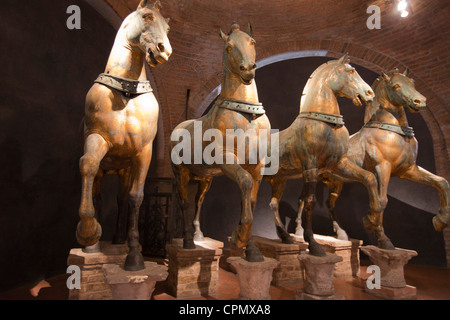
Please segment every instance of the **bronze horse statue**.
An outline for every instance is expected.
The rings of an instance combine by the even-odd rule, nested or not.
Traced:
[[[418,144],[412,129],[408,125],[405,108],[411,112],[416,113],[426,106],[426,98],[415,89],[414,80],[408,77],[409,69],[401,74],[397,68],[387,73],[382,73],[372,86],[376,96],[373,102],[367,105],[362,129],[350,137],[348,157],[351,162],[364,169],[374,173],[378,182],[379,194],[383,208],[379,215],[364,217],[364,225],[367,230],[374,231],[378,239],[378,245],[385,249],[395,249],[388,237],[379,238],[384,234],[383,227],[383,213],[388,201],[387,196],[387,190],[391,175],[392,176],[431,186],[439,191],[441,200],[439,214],[432,218],[435,230],[441,231],[450,223],[450,190],[448,182],[443,178],[433,174],[416,165],[418,150]],[[326,174],[323,178],[329,189],[328,207],[330,212],[334,212],[336,200],[340,194],[345,180]],[[335,220],[334,213],[331,218]]]
[[[336,96],[343,96],[351,99],[356,106],[362,106],[360,98],[367,102],[372,101],[374,95],[370,86],[364,82],[351,65],[347,54],[338,60],[329,61],[316,69],[309,79],[305,87],[301,98],[299,115],[289,127],[279,133],[279,171],[274,175],[264,175],[264,180],[270,183],[272,190],[272,197],[270,206],[275,218],[277,233],[283,242],[291,244],[292,240],[281,221],[278,213],[279,203],[288,179],[303,178],[304,185],[299,200],[299,213],[305,212],[304,239],[308,244],[310,255],[321,256],[326,255],[321,247],[314,239],[312,228],[312,214],[316,200],[315,195],[317,183],[321,174],[329,172],[364,184],[368,190],[370,199],[370,215],[379,213],[380,207],[379,199],[376,190],[376,180],[373,174],[353,164],[346,155],[348,148],[349,133],[344,124]]]
[[[119,217],[128,205],[128,242],[129,250],[124,267],[128,271],[144,269],[144,260],[139,248],[138,225],[138,214],[143,198],[143,190],[152,155],[152,144],[157,132],[157,121],[159,113],[159,106],[146,77],[144,61],[154,67],[169,60],[172,50],[167,34],[169,30],[168,23],[161,15],[159,1],[150,4],[148,0],[142,0],[137,9],[124,20],[118,32],[104,73],[99,76],[88,93],[86,98],[84,124],[84,154],[80,160],[80,170],[82,178],[82,191],[79,211],[80,221],[77,227],[77,241],[84,246],[92,246],[98,242],[102,233],[101,227],[95,216],[93,197],[98,194],[101,179],[104,174],[115,173],[120,175],[122,205],[119,205]]]
[[[225,43],[223,53],[223,73],[222,90],[217,100],[208,113],[199,119],[186,121],[178,125],[173,131],[170,146],[173,172],[176,180],[184,219],[184,241],[183,247],[189,249],[195,248],[193,229],[193,223],[188,214],[188,184],[191,179],[197,180],[199,185],[196,198],[197,206],[197,212],[194,223],[196,231],[196,240],[203,238],[200,230],[199,217],[201,205],[214,177],[224,175],[231,179],[239,186],[241,193],[241,216],[239,225],[232,234],[232,240],[235,245],[240,248],[246,247],[246,257],[248,261],[261,261],[263,257],[251,240],[251,230],[253,218],[252,213],[256,204],[257,194],[262,178],[262,161],[249,161],[250,146],[245,145],[242,153],[237,152],[239,142],[235,145],[236,137],[228,130],[254,130],[256,140],[263,138],[270,139],[270,123],[258,98],[257,88],[254,80],[256,67],[255,60],[256,54],[251,25],[249,24],[247,32],[242,32],[238,24],[233,24],[229,33],[225,34],[220,30],[220,37]],[[179,132],[187,132],[193,139],[188,145],[189,150],[183,150],[183,158],[190,154],[185,161],[181,161],[177,148],[181,143],[177,137]],[[201,141],[200,145],[195,145],[194,141],[198,138],[202,139],[210,130],[215,130],[215,139],[213,143]],[[208,161],[202,156],[211,145],[215,151],[215,158],[220,161]],[[233,140],[233,146],[225,145],[225,141]],[[196,154],[201,156],[195,162]],[[212,135],[206,140],[213,141]]]

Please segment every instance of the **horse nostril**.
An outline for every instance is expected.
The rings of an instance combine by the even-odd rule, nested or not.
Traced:
[[[242,64],[240,67],[241,72],[242,71],[246,71],[246,69]]]
[[[254,63],[251,68],[252,69],[256,69],[257,67],[256,63],[255,65]]]
[[[158,43],[157,47],[159,51],[160,52],[164,52],[165,50],[165,45],[164,47],[163,43]]]
[[[367,95],[371,96],[374,95],[373,91],[369,90],[367,91]]]
[[[414,104],[418,105],[422,102],[421,101],[417,99],[413,101],[414,103]]]

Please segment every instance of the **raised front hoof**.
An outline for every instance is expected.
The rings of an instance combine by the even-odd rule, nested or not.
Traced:
[[[326,254],[321,245],[314,241],[313,241],[308,244],[309,253],[310,255],[320,257],[326,256]]]
[[[102,229],[100,225],[95,218],[91,218],[94,220],[88,223],[80,221],[77,226],[76,237],[79,244],[85,247],[89,247],[95,245],[100,240],[102,233]]]
[[[140,252],[136,250],[132,250],[127,256],[125,261],[124,268],[127,271],[137,271],[145,269],[144,259],[141,253],[142,252]]]
[[[293,244],[294,242],[294,241],[290,235],[283,229],[279,227],[277,227],[277,234],[278,236],[281,240],[283,244]]]
[[[264,262],[264,257],[261,253],[259,249],[254,245],[252,241],[250,241],[245,251],[245,260],[249,262]]]
[[[196,247],[193,239],[184,239],[183,242],[183,248],[186,249],[195,249]]]
[[[438,232],[442,232],[447,226],[447,224],[442,221],[439,217],[439,215],[433,217],[432,221],[434,229]]]

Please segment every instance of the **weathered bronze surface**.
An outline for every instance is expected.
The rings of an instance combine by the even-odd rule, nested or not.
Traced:
[[[279,133],[279,170],[277,174],[270,176],[265,174],[264,179],[270,183],[272,188],[272,197],[270,206],[274,214],[278,235],[283,241],[288,243],[292,241],[280,219],[278,211],[280,199],[284,191],[287,179],[303,178],[303,191],[299,199],[299,214],[305,211],[304,238],[309,244],[310,255],[324,256],[325,252],[314,239],[312,228],[312,214],[316,200],[315,195],[316,185],[319,180],[319,175],[329,171],[353,181],[363,183],[369,191],[370,203],[370,209],[373,214],[381,211],[376,186],[376,181],[374,175],[350,162],[346,155],[348,147],[349,135],[341,117],[336,96],[343,96],[351,99],[356,106],[362,106],[360,98],[367,102],[372,100],[374,96],[371,88],[363,81],[354,68],[350,66],[348,56],[344,55],[341,59],[330,61],[316,69],[308,81],[304,89],[300,105],[300,114],[288,128]]]
[[[224,137],[228,137],[227,129],[254,129],[259,138],[259,129],[267,129],[267,138],[270,142],[270,122],[264,113],[247,110],[239,111],[228,108],[230,100],[241,102],[243,108],[251,105],[260,111],[257,89],[254,81],[256,68],[255,59],[256,55],[255,46],[250,24],[247,32],[242,32],[237,24],[233,24],[228,36],[220,30],[220,36],[224,42],[222,91],[216,102],[209,112],[200,119],[185,121],[174,129],[187,129],[194,138],[195,121],[200,121],[202,125],[202,130],[199,134],[203,137],[205,131],[212,128],[219,130]],[[190,165],[184,163],[177,165],[172,162],[172,167],[177,183],[184,219],[184,248],[195,248],[192,224],[188,215],[188,184],[191,179],[199,180],[199,186],[196,198],[196,216],[194,220],[196,231],[196,239],[202,239],[199,221],[199,216],[202,203],[214,176],[224,175],[236,182],[241,191],[242,203],[240,223],[232,235],[233,242],[239,247],[251,247],[251,230],[253,218],[252,213],[256,203],[257,194],[262,177],[260,172],[261,166],[261,160],[256,164],[251,164],[247,161],[241,164],[235,149],[231,150],[227,149],[223,138],[224,145],[216,146],[216,152],[220,152],[223,157],[223,164],[194,164],[193,158]],[[247,251],[247,260],[257,260],[261,258],[260,251]],[[233,159],[234,164],[227,163],[226,157]],[[202,151],[207,146],[211,142],[203,142]],[[246,145],[245,155],[246,159],[250,150]],[[172,142],[170,147],[171,151],[177,143]],[[194,145],[192,144],[192,155],[194,155]]]
[[[102,232],[100,225],[95,217],[93,198],[99,194],[101,179],[104,174],[113,173],[120,175],[119,216],[129,207],[128,218],[128,245],[130,250],[125,263],[125,270],[139,270],[144,268],[144,261],[139,249],[137,221],[139,209],[143,199],[143,189],[152,154],[152,143],[156,134],[159,106],[153,93],[144,89],[145,93],[115,89],[102,83],[95,83],[87,94],[85,107],[84,130],[85,141],[84,154],[80,160],[80,168],[82,179],[82,191],[79,211],[80,221],[77,227],[77,238],[80,245],[91,246],[98,242]],[[126,18],[118,32],[104,73],[118,79],[127,79],[128,83],[145,86],[146,77],[144,61],[153,67],[168,60],[172,51],[167,35],[169,27],[167,21],[160,15],[160,1],[150,4],[148,0],[143,0],[135,11]],[[118,229],[123,229],[119,224]]]
[[[415,89],[413,80],[408,77],[408,69],[402,74],[397,68],[387,73],[382,73],[372,86],[376,94],[375,100],[367,105],[365,115],[365,124],[361,130],[350,137],[348,157],[351,162],[375,174],[378,184],[378,189],[383,210],[379,214],[366,216],[363,221],[367,230],[374,231],[378,239],[378,246],[384,249],[394,249],[394,247],[383,231],[383,213],[387,203],[387,191],[390,177],[393,176],[432,186],[439,191],[441,200],[439,214],[433,217],[434,228],[439,232],[450,223],[450,190],[448,182],[443,178],[433,174],[416,165],[418,150],[418,144],[408,124],[405,108],[414,113],[418,112],[422,108],[426,107],[426,98]],[[334,213],[334,205],[341,192],[344,181],[326,174],[324,182],[328,185],[330,191],[328,205],[330,211]]]

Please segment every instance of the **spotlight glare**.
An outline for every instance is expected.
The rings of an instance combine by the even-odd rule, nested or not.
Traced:
[[[400,0],[397,7],[398,11],[402,12],[403,13],[407,7],[407,1],[405,0]]]
[[[404,18],[408,16],[409,14],[409,12],[405,10],[404,9],[401,13],[401,17]]]

